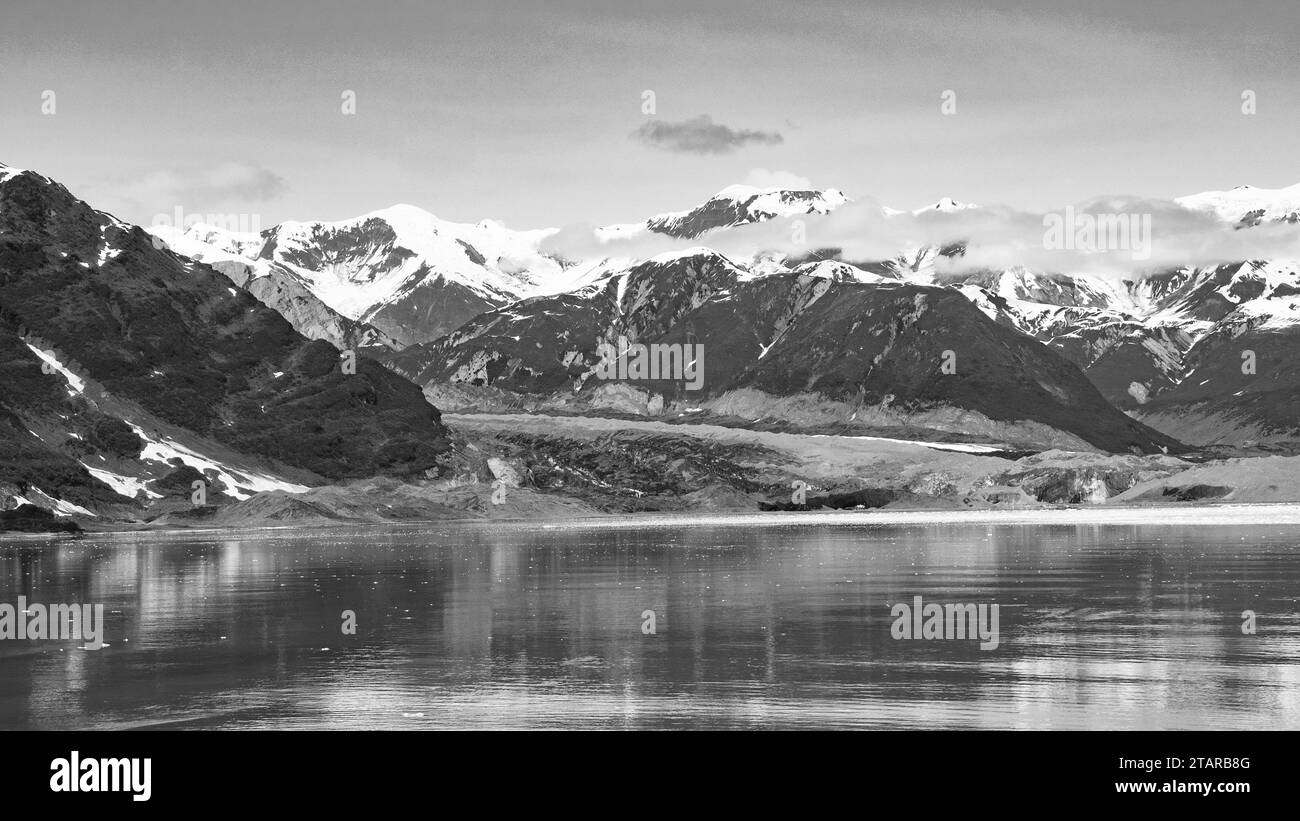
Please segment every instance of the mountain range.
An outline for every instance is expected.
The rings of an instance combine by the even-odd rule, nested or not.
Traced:
[[[718,249],[728,232],[783,219],[825,219],[852,201],[835,189],[801,191],[730,186],[695,207],[592,231],[611,251],[572,258],[553,229],[514,231],[497,222],[453,223],[406,204],[335,222],[287,222],[253,234],[207,225],[134,227],[92,207],[39,173],[0,166],[0,508],[26,501],[61,513],[123,515],[159,499],[186,499],[199,481],[218,500],[380,476],[406,480],[444,475],[454,447],[440,410],[631,416],[818,434],[887,436],[1016,451],[1183,453],[1205,446],[1290,450],[1300,439],[1300,371],[1287,356],[1300,326],[1300,268],[1291,260],[1271,259],[1110,274],[961,267],[966,241],[916,245],[871,260],[850,259],[834,247],[738,256]],[[1300,186],[1277,190],[1241,188],[1180,198],[1177,205],[1242,231],[1298,223]],[[600,352],[611,346],[659,345],[692,354],[703,376],[697,387],[669,374],[635,381],[605,378]],[[878,208],[883,219],[978,213],[981,207],[946,199],[917,210]],[[656,237],[674,241],[674,250],[642,255],[639,242]]]
[[[1297,389],[1284,353],[1298,324],[1294,297],[1300,288],[1297,264],[1289,260],[1247,260],[1205,267],[1181,266],[1141,272],[1077,273],[1016,268],[952,270],[965,245],[922,245],[876,260],[847,260],[833,248],[799,255],[725,258],[708,244],[731,229],[783,217],[823,217],[851,201],[839,191],[764,189],[735,185],[692,208],[595,230],[602,242],[657,234],[702,244],[647,258],[615,254],[572,260],[546,248],[556,229],[516,232],[490,220],[470,225],[445,222],[407,205],[337,223],[286,223],[249,240],[197,225],[179,233],[178,249],[208,260],[225,253],[245,266],[244,285],[268,279],[299,303],[313,295],[320,303],[309,321],[297,321],[285,295],[266,299],[305,333],[345,346],[351,339],[315,328],[330,310],[375,329],[365,344],[382,347],[374,353],[458,408],[471,409],[502,395],[455,388],[502,388],[525,406],[539,391],[554,393],[552,404],[571,404],[587,382],[561,379],[581,353],[588,365],[598,343],[630,330],[632,342],[668,341],[678,320],[702,327],[710,316],[660,315],[661,295],[634,305],[619,305],[630,281],[640,288],[658,276],[680,285],[682,267],[711,272],[721,256],[734,284],[690,289],[693,312],[723,289],[736,305],[744,301],[733,292],[829,278],[838,297],[872,288],[944,288],[958,292],[990,319],[1045,345],[1081,370],[1107,403],[1171,438],[1193,445],[1289,445],[1300,433],[1290,410],[1290,392]],[[1300,219],[1299,185],[1277,190],[1244,187],[1177,198],[1176,205],[1243,229],[1270,223],[1289,225]],[[767,378],[768,362],[728,349],[712,359],[708,401],[762,384],[786,397],[796,386]],[[874,390],[868,373],[861,396],[896,424],[910,424],[920,407],[945,403],[929,392]],[[536,338],[510,325],[543,304],[552,337]],[[970,211],[980,207],[947,199],[913,211],[881,207],[883,216]],[[765,325],[746,329],[760,351],[798,338]],[[831,392],[858,410],[857,419],[882,420],[854,404],[856,393]],[[781,321],[783,329],[803,313],[796,298]],[[1242,352],[1254,351],[1256,373],[1242,373]],[[504,381],[483,363],[513,363]],[[729,332],[756,320],[744,316],[727,318]],[[805,375],[802,385],[826,385],[819,376]],[[595,321],[591,314],[613,305],[612,314]],[[656,313],[655,323],[624,314]],[[779,279],[762,287],[751,284],[765,276]],[[961,410],[991,411],[958,402]],[[1014,366],[994,358],[991,368]]]

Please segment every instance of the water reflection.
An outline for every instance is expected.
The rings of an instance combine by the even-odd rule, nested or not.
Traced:
[[[73,641],[0,641],[0,728],[217,727],[769,727],[1300,728],[1300,624],[1293,609],[1300,576],[1295,527],[1015,526],[752,526],[553,530],[477,524],[413,528],[198,534],[102,537],[0,546],[0,601],[103,603],[108,647],[89,652]],[[999,603],[1000,646],[985,653],[975,641],[895,641],[890,634],[890,605],[916,595],[935,602]],[[1259,613],[1259,634],[1242,635],[1241,611]],[[341,632],[344,610],[356,611],[357,635]],[[641,632],[645,609],[656,613],[655,635]]]

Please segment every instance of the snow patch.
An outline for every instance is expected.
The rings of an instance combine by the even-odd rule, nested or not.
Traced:
[[[151,436],[138,425],[129,423],[134,431],[146,444],[140,458],[170,465],[171,459],[177,459],[203,473],[213,469],[226,488],[225,493],[241,501],[251,497],[251,493],[246,492],[241,488],[247,488],[254,493],[277,490],[293,493],[305,493],[308,487],[288,482],[268,476],[251,472],[231,469],[167,438]]]
[[[66,516],[79,515],[95,517],[96,515],[84,507],[65,501],[44,492],[33,485],[30,491],[40,499],[46,502],[53,513],[58,516]]]
[[[833,436],[825,434],[813,434],[813,438],[830,438],[885,442],[895,444],[916,445],[938,450],[951,451],[977,454],[982,453],[995,453],[1007,450],[1003,447],[972,443],[944,443],[919,440],[907,440],[883,437],[865,436]]]
[[[160,494],[148,489],[144,480],[134,477],[119,475],[106,470],[91,467],[82,463],[90,474],[113,489],[117,494],[134,500],[141,490],[150,498],[162,498]]]
[[[25,343],[29,349],[45,362],[55,368],[59,373],[63,375],[68,383],[70,396],[81,394],[85,389],[85,381],[67,368],[52,352],[42,351],[29,343]]]

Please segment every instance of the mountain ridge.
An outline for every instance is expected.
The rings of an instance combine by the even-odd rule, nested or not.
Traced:
[[[963,242],[941,247],[918,246],[891,259],[856,261],[843,259],[835,249],[736,262],[748,277],[779,275],[825,259],[848,267],[825,269],[829,274],[879,284],[893,280],[956,288],[991,318],[1054,348],[1078,365],[1113,405],[1139,417],[1159,407],[1159,424],[1176,437],[1205,427],[1189,407],[1187,426],[1170,421],[1180,412],[1169,403],[1186,393],[1178,390],[1194,357],[1191,350],[1221,324],[1274,331],[1291,322],[1288,288],[1300,287],[1293,271],[1263,275],[1266,287],[1258,291],[1257,261],[1157,270],[1140,277],[1008,269],[960,274],[940,274],[938,264],[965,254]],[[468,241],[456,251],[471,262],[460,262],[460,279],[419,267],[420,254],[405,258],[410,270],[398,271],[382,305],[367,305],[363,314],[371,343],[396,351],[447,336],[480,314],[546,293],[595,293],[645,260],[636,256],[572,261],[547,256],[546,270],[467,283],[479,259],[499,265],[502,254],[485,256]],[[597,229],[596,235],[612,245],[652,235],[708,243],[715,231],[798,215],[825,216],[852,202],[836,189],[804,190],[730,185],[690,209],[659,214],[643,221]],[[249,268],[233,276],[258,294],[257,266],[272,268],[283,283],[275,295],[263,298],[289,316],[304,334],[360,345],[298,304],[321,292],[324,265],[293,266],[295,256],[270,247],[281,230],[277,225]],[[1300,202],[1300,184],[1288,188],[1262,189],[1246,186],[1179,197],[1171,202],[1239,229],[1271,223],[1293,224],[1294,205]],[[301,226],[352,226],[371,220],[397,223],[393,236],[416,234],[419,224],[451,232],[438,218],[412,206],[397,206],[335,223],[288,223],[304,258],[324,257],[327,245],[312,250]],[[973,214],[982,207],[947,198],[910,212],[882,207],[884,217]],[[489,220],[458,226],[506,231],[517,250],[555,237],[555,228],[515,233]],[[699,253],[698,248],[684,248],[648,258],[658,260]],[[1277,411],[1261,425],[1283,424]],[[420,243],[401,239],[389,251]],[[1281,260],[1262,263],[1285,269],[1291,264]],[[1231,408],[1215,407],[1214,414],[1232,416]],[[355,276],[366,267],[357,263],[346,276]],[[1237,443],[1253,441],[1244,435],[1226,438]],[[1163,394],[1168,400],[1143,410]],[[304,273],[306,267],[315,270],[316,281]],[[392,269],[386,257],[379,268]]]
[[[338,348],[300,336],[287,320],[209,266],[158,248],[148,233],[94,209],[45,176],[6,168],[0,176],[0,359],[5,389],[0,398],[0,447],[10,458],[0,459],[0,506],[8,506],[35,493],[85,509],[135,508],[139,515],[160,496],[188,505],[192,481],[206,481],[213,497],[239,498],[272,486],[293,489],[354,476],[423,474],[437,468],[449,445],[438,412],[414,387],[369,358],[357,357],[354,373],[344,372]]]

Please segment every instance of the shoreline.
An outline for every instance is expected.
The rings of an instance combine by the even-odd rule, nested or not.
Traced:
[[[760,513],[745,511],[696,513],[641,513],[556,519],[534,518],[473,518],[379,522],[347,521],[184,528],[180,527],[89,530],[79,534],[56,533],[0,532],[0,542],[74,542],[88,539],[145,536],[229,537],[242,533],[309,537],[310,531],[346,529],[417,529],[474,525],[506,529],[525,528],[548,531],[693,527],[785,527],[802,525],[871,527],[876,526],[998,525],[1003,526],[1066,525],[1105,525],[1158,527],[1268,525],[1300,525],[1300,502],[1262,502],[1193,506],[1116,506],[963,510],[933,509],[773,511]]]

